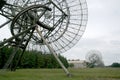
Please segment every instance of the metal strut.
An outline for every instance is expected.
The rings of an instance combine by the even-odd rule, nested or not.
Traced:
[[[29,42],[32,37],[33,33],[35,29],[34,27],[30,33],[30,36],[29,37],[24,45],[24,48],[23,46],[22,51],[19,57],[18,58],[18,59],[14,67],[13,66],[13,70],[16,70],[16,68],[20,62],[23,56],[27,46]]]
[[[35,29],[39,35],[42,39],[43,41],[46,45],[50,51],[56,59],[60,65],[61,66],[68,77],[71,77],[71,74],[70,73],[60,60],[57,55],[57,54],[54,50],[48,43],[42,35],[41,30],[40,32],[38,28],[37,25]]]
[[[10,56],[9,58],[3,67],[3,70],[1,71],[5,71],[9,68],[12,70],[10,71],[15,71],[17,66],[21,60],[23,55],[30,40],[32,36],[35,29],[35,27],[32,27],[24,31],[19,34],[14,36],[6,41],[6,43],[8,42],[12,42],[13,39],[17,39],[17,37],[18,37],[29,31],[30,33],[29,37],[25,42],[24,39],[25,36],[22,37],[20,41],[16,42],[14,43],[16,43],[14,48],[12,52],[13,52]],[[17,54],[18,55],[18,59],[17,62],[13,63],[15,62],[13,62],[16,56],[16,53],[17,53],[19,49],[22,49],[22,52],[19,54]],[[26,44],[21,44],[24,42]],[[2,45],[5,44],[5,43],[2,43]],[[31,30],[33,31],[30,31]],[[13,64],[14,64],[14,65],[13,66]]]

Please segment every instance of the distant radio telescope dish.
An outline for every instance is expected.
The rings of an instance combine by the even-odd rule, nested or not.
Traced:
[[[96,50],[92,50],[88,52],[86,56],[86,62],[90,63],[88,65],[88,67],[94,66],[101,67],[105,66],[104,65],[102,58],[102,55],[100,51]]]

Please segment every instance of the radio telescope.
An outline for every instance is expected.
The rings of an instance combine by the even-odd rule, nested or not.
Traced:
[[[7,46],[13,46],[16,48],[14,52],[11,55],[11,56],[6,63],[4,67],[4,68],[8,68],[8,67],[12,61],[16,53],[19,48],[23,50],[18,60],[18,62],[20,61],[26,49],[38,50],[44,53],[50,51],[54,56],[57,60],[63,69],[66,73],[67,75],[71,74],[69,72],[64,66],[57,56],[58,53],[62,53],[73,47],[79,40],[83,34],[85,30],[87,22],[88,16],[88,12],[87,5],[85,0],[1,0],[0,3],[0,16],[4,17],[8,20],[1,24],[0,23],[0,28],[2,28],[7,25],[9,26],[12,37],[9,38],[0,43],[0,47]]]
[[[86,56],[86,60],[88,63],[88,65],[86,66],[91,67],[95,67],[93,66],[99,67],[103,67],[104,65],[102,58],[102,55],[100,51],[96,50],[92,50],[88,52]]]

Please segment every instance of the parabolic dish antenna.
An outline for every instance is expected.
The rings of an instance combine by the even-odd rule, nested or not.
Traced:
[[[11,43],[12,45],[14,41],[14,43],[18,48],[22,48],[24,53],[25,49],[32,50],[38,50],[45,53],[50,51],[55,54],[58,53],[62,53],[73,47],[79,40],[83,34],[85,30],[87,22],[88,16],[88,12],[87,5],[85,0],[1,0],[0,3],[0,15],[6,18],[8,20],[0,25],[0,28],[4,27],[5,25],[9,24],[10,28],[10,31],[12,35],[12,37],[0,43],[1,46],[9,45],[11,45],[7,43],[13,42]]]

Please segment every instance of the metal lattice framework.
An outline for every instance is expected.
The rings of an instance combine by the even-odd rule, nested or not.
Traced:
[[[74,46],[79,40],[83,34],[85,30],[87,21],[87,7],[85,0],[53,0],[53,3],[49,3],[49,0],[40,0],[42,1],[36,0],[8,0],[6,1],[10,4],[4,6],[2,10],[1,15],[3,15],[7,18],[9,19],[6,23],[10,22],[14,17],[14,21],[12,21],[11,27],[11,31],[12,35],[14,35],[18,33],[23,31],[24,30],[19,31],[22,26],[25,25],[26,25],[26,29],[28,27],[32,27],[30,26],[35,24],[30,23],[32,18],[30,20],[30,15],[26,13],[29,13],[24,11],[20,12],[25,14],[14,16],[18,13],[25,8],[22,7],[26,6],[25,7],[36,4],[40,4],[45,5],[52,9],[51,11],[47,10],[46,12],[44,8],[38,8],[38,9],[36,13],[32,11],[31,11],[34,15],[35,13],[37,18],[38,17],[41,19],[37,19],[49,27],[51,27],[56,28],[52,31],[42,28],[42,33],[45,37],[49,43],[54,49],[57,53],[61,53],[64,52]],[[34,35],[29,45],[33,47],[33,48],[44,52],[44,51],[48,51],[48,48],[40,41],[42,40],[38,38],[36,32],[34,32]],[[39,16],[43,14],[44,12],[44,16]],[[32,42],[33,45],[31,45]],[[21,17],[21,22],[20,20]],[[37,9],[36,7],[35,9]],[[29,9],[28,11],[30,11]],[[35,18],[34,19],[35,21]],[[18,23],[20,24],[17,24]],[[38,44],[39,43],[41,44]]]
[[[87,22],[88,16],[88,12],[87,5],[85,0],[1,0],[0,3],[0,15],[6,18],[8,20],[0,25],[0,28],[4,27],[4,26],[9,24],[10,26],[10,31],[12,35],[13,36],[1,43],[0,42],[0,46],[7,45],[13,45],[13,44],[18,48],[22,48],[24,54],[25,49],[34,50],[38,50],[42,52],[48,52],[50,51],[55,54],[58,53],[62,53],[73,47],[79,40],[83,34],[85,30]],[[67,74],[69,73],[63,66],[64,69]],[[8,63],[10,63],[11,57],[9,61],[8,59]],[[58,62],[62,65],[60,61],[58,59]],[[21,56],[19,59],[21,59],[22,55]],[[54,55],[55,57],[57,56],[55,55]]]

